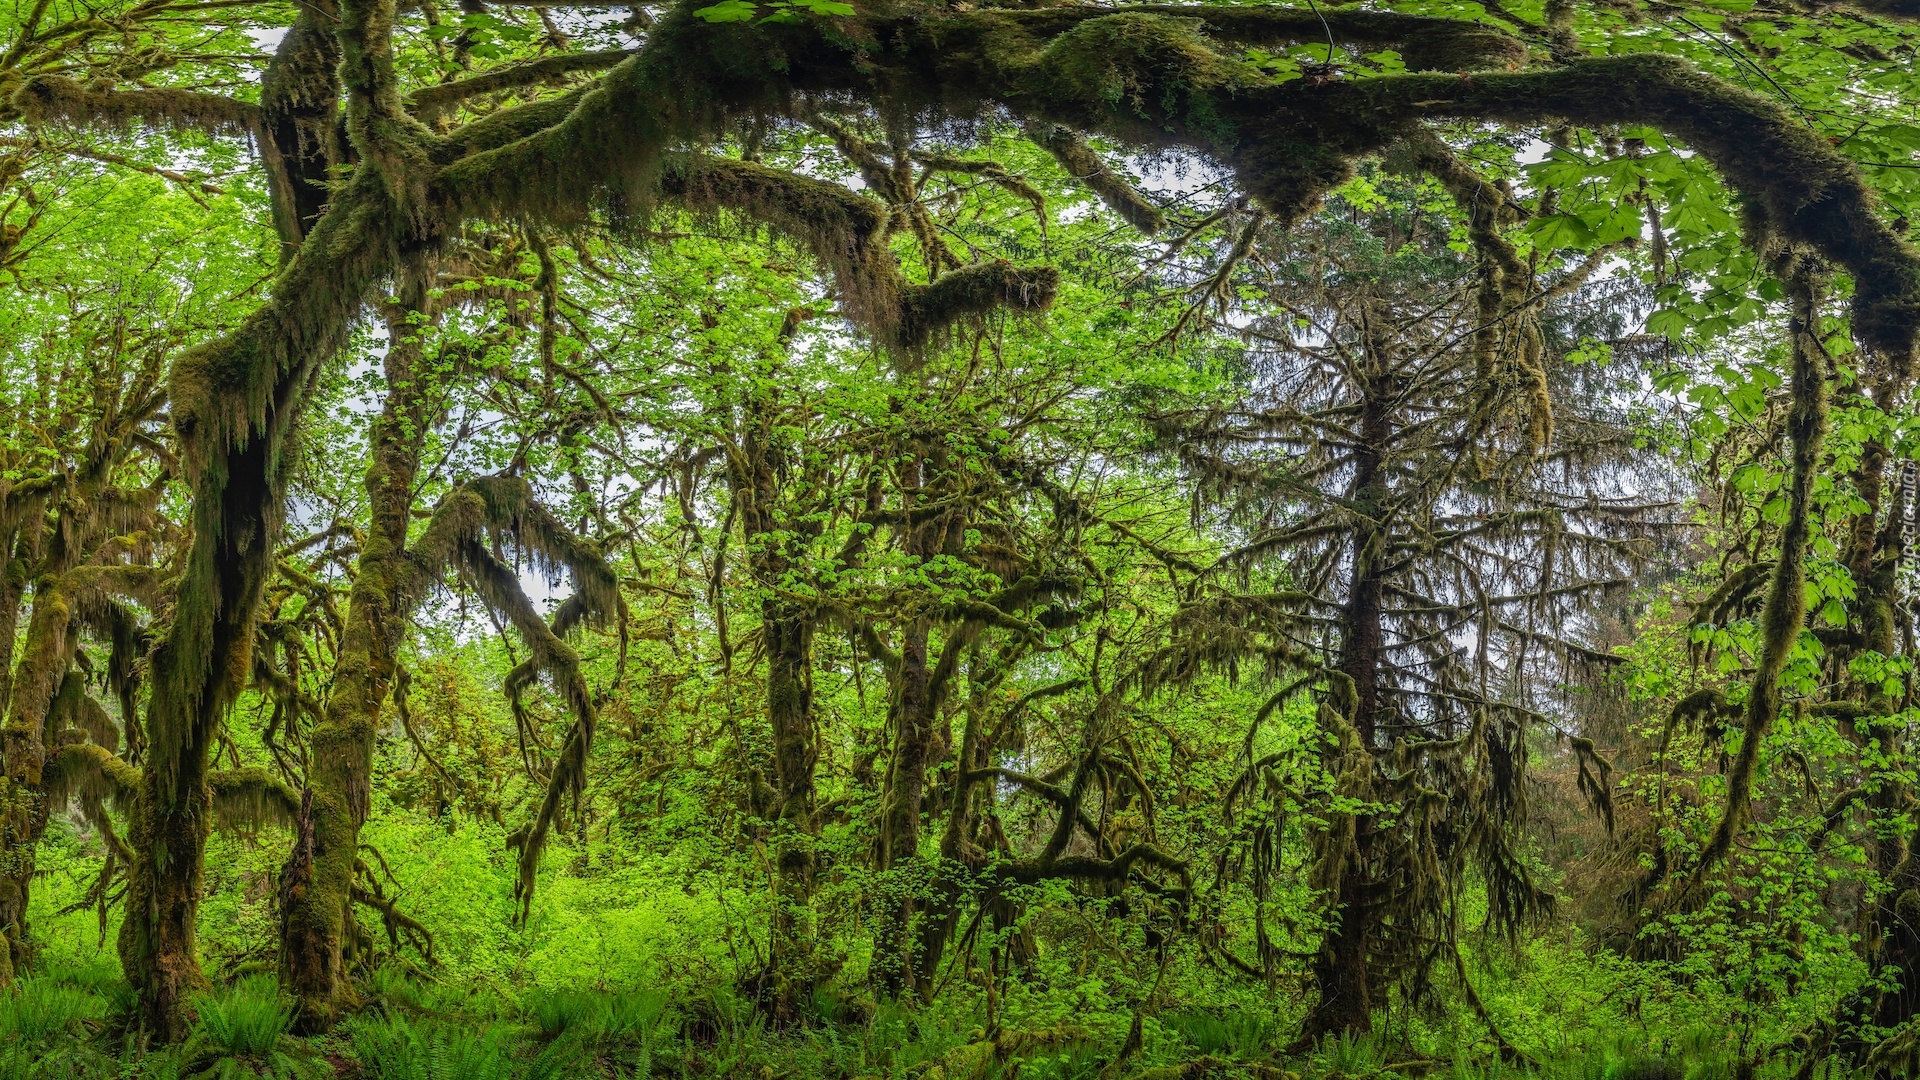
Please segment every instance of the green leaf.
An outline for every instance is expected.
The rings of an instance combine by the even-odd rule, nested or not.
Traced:
[[[1691,321],[1679,310],[1671,308],[1655,310],[1647,317],[1646,328],[1649,333],[1663,335],[1675,342],[1683,340],[1691,328]]]
[[[717,4],[694,10],[692,14],[696,17],[712,23],[746,22],[754,19],[758,12],[757,6],[749,0],[722,0]]]
[[[1593,241],[1593,232],[1583,220],[1570,214],[1551,214],[1535,219],[1526,230],[1536,247],[1544,251],[1588,246]]]

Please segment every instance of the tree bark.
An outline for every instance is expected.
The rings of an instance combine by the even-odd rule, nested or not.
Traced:
[[[45,723],[71,654],[66,641],[71,608],[53,580],[43,578],[36,586],[33,608],[3,732],[5,775],[0,781],[0,988],[31,963],[31,946],[27,916],[37,843],[44,833],[50,812],[41,788],[46,746]]]
[[[1003,663],[983,679],[980,669],[980,649],[974,647],[969,663],[971,687],[959,753],[953,778],[949,814],[940,842],[940,859],[930,886],[930,894],[918,935],[915,980],[923,995],[931,993],[945,949],[957,928],[964,883],[982,864],[974,855],[979,819],[975,806],[978,774],[992,764],[992,746],[984,729],[989,689],[999,687],[1008,667]]]
[[[204,850],[211,820],[211,794],[207,782],[207,754],[186,754],[168,779],[156,768],[144,768],[139,795],[130,814],[128,843],[138,856],[129,867],[126,906],[118,944],[123,969],[139,996],[137,1015],[142,1028],[160,1040],[174,1043],[188,1034],[184,1006],[192,994],[210,985],[198,966],[196,924],[204,873]]]
[[[371,520],[363,538],[332,688],[325,711],[312,734],[308,791],[280,886],[282,982],[299,1003],[302,1028],[323,1032],[358,1003],[345,968],[345,945],[353,939],[352,888],[356,870],[359,832],[369,812],[373,750],[381,712],[394,677],[406,612],[401,609],[407,563],[406,543],[427,420],[420,384],[420,331],[407,317],[425,297],[417,295],[388,311],[389,348],[384,362],[388,392],[372,434],[372,451],[364,480]]]

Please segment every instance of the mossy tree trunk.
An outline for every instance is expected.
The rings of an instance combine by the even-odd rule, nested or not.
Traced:
[[[353,939],[352,889],[358,861],[359,833],[369,811],[373,748],[382,706],[392,685],[406,617],[403,579],[408,570],[406,543],[428,420],[420,381],[421,329],[410,320],[422,297],[390,306],[386,316],[390,345],[384,361],[387,395],[372,432],[372,451],[364,481],[371,520],[363,535],[340,651],[325,711],[310,738],[309,791],[281,883],[282,975],[286,987],[300,1003],[300,1022],[310,1030],[324,1030],[358,1003],[344,965],[344,946]]]
[[[211,825],[212,803],[208,782],[208,756],[203,753],[184,756],[164,781],[158,768],[143,769],[140,791],[130,816],[128,842],[138,856],[129,868],[126,907],[118,943],[123,969],[139,996],[138,1019],[143,1029],[162,1040],[175,1042],[186,1035],[185,1005],[191,994],[209,985],[198,964],[196,924],[204,874],[204,847]]]
[[[947,819],[940,839],[939,860],[929,887],[929,897],[918,932],[916,982],[924,995],[933,989],[942,959],[957,930],[966,884],[986,866],[994,840],[981,834],[985,830],[997,837],[997,830],[988,829],[994,788],[988,781],[996,749],[994,736],[1003,728],[989,724],[989,717],[1004,722],[1042,691],[1022,699],[1011,711],[995,714],[989,703],[1026,649],[1009,642],[990,663],[977,642],[969,646],[967,668],[969,691],[965,702],[963,727],[951,789]]]
[[[0,564],[0,717],[9,716],[14,682],[13,659],[20,613],[25,598],[27,561],[24,555],[13,551],[13,537],[0,534],[0,540],[8,546],[0,552],[5,558]],[[10,884],[17,878],[24,882],[30,880],[31,863],[27,865],[28,877],[21,877],[14,868],[13,843],[11,836],[0,834],[0,885],[0,988],[12,980],[20,952],[19,942],[24,938],[25,891]],[[9,835],[14,831],[10,778],[5,803],[0,804],[0,819],[7,823],[0,827]]]
[[[929,648],[931,620],[924,615],[911,619],[903,632],[897,667],[898,676],[890,711],[894,730],[890,763],[885,779],[876,866],[886,876],[885,909],[873,965],[879,989],[888,995],[900,994],[911,982],[913,968],[911,922],[918,903],[918,871],[922,808],[933,735],[933,713]]]
[[[0,781],[0,962],[0,987],[30,963],[31,949],[27,916],[37,845],[46,827],[49,810],[41,787],[46,755],[46,721],[72,655],[68,638],[72,607],[59,586],[59,574],[50,573],[36,581],[32,611],[3,732],[5,775]]]
[[[892,751],[884,785],[876,865],[890,882],[873,966],[879,988],[884,994],[897,995],[910,986],[914,972],[912,921],[918,905],[922,811],[939,701],[929,654],[934,621],[928,612],[915,612],[906,620],[901,637],[890,710],[893,729]],[[926,508],[941,498],[935,490],[944,481],[936,453],[919,440],[910,440],[903,448],[904,463],[900,474],[902,548],[921,568],[944,549],[944,524],[949,512],[929,514]]]
[[[320,0],[303,7],[278,47],[262,78],[260,150],[268,181],[274,222],[282,240],[282,263],[289,262],[322,213],[330,195],[328,170],[346,157],[342,145],[338,106],[340,49],[331,24],[338,18],[337,3]]]
[[[1381,450],[1392,442],[1392,379],[1376,354],[1366,358],[1376,366],[1373,379],[1363,382],[1358,427],[1361,437],[1353,456],[1352,502],[1356,510],[1346,604],[1341,616],[1341,648],[1337,665],[1348,681],[1347,693],[1334,695],[1337,703],[1346,707],[1357,745],[1349,752],[1368,756],[1359,766],[1371,770],[1381,711],[1380,666],[1384,658],[1384,582],[1380,570],[1387,534],[1390,493]],[[1306,1021],[1303,1038],[1371,1032],[1370,951],[1374,932],[1373,895],[1376,889],[1371,856],[1373,819],[1364,814],[1356,816],[1350,850],[1346,853],[1334,900],[1334,918],[1312,966],[1312,977],[1320,998]]]
[[[739,421],[727,449],[727,477],[745,539],[751,576],[767,592],[761,603],[761,632],[765,648],[767,720],[773,755],[773,789],[757,809],[768,825],[774,872],[770,953],[766,970],[757,974],[755,991],[776,1025],[800,1022],[810,1007],[813,989],[826,972],[815,940],[811,906],[816,871],[819,824],[816,803],[812,641],[816,612],[783,594],[790,576],[802,572],[806,541],[820,531],[815,518],[783,512],[789,470],[795,466],[780,435],[781,413],[771,382],[755,387],[738,411]],[[781,342],[792,336],[797,320],[790,316]]]
[[[0,954],[0,987],[31,958],[27,916],[37,846],[46,829],[51,810],[44,780],[50,742],[63,733],[52,728],[85,726],[96,739],[117,745],[117,738],[103,729],[112,723],[88,697],[83,676],[73,667],[80,637],[90,620],[80,612],[82,594],[97,608],[109,605],[99,571],[120,572],[126,567],[84,566],[102,545],[103,503],[117,503],[122,494],[110,484],[118,448],[93,446],[95,465],[45,520],[43,537],[32,570],[32,609],[16,667],[12,668],[4,727],[0,727],[0,752],[4,757],[4,776],[0,778]],[[87,719],[86,708],[93,708],[97,723]],[[129,659],[116,651],[115,662]]]
[[[1903,469],[1887,483],[1892,454],[1883,440],[1876,438],[1865,442],[1851,481],[1865,506],[1852,518],[1846,559],[1857,589],[1848,636],[1832,652],[1831,666],[1860,705],[1860,715],[1851,725],[1852,736],[1861,744],[1878,743],[1877,752],[1887,760],[1899,760],[1904,751],[1904,725],[1893,720],[1900,707],[1878,678],[1859,683],[1846,675],[1851,658],[1862,653],[1893,657],[1898,651],[1899,568],[1906,555],[1905,529],[1915,505],[1917,477]],[[1864,955],[1886,979],[1867,1008],[1852,1007],[1855,1017],[1890,1030],[1902,1026],[1920,1012],[1920,865],[1914,858],[1908,833],[1883,827],[1915,813],[1912,785],[1890,775],[1881,777],[1866,800],[1872,819],[1883,824],[1870,843],[1874,866],[1887,886],[1881,901],[1865,914]],[[1866,372],[1854,405],[1892,414],[1911,380],[1903,365]]]
[[[220,723],[248,674],[254,625],[284,523],[288,443],[322,364],[334,354],[377,277],[385,270],[368,251],[365,238],[388,220],[381,211],[351,221],[322,213],[322,200],[368,207],[370,185],[361,179],[335,190],[326,172],[341,149],[330,128],[340,84],[326,33],[333,7],[324,1],[313,10],[325,17],[289,36],[262,81],[263,148],[269,152],[274,219],[289,260],[272,299],[229,336],[190,350],[173,361],[168,390],[184,476],[193,488],[191,545],[183,556],[170,629],[153,654],[145,730],[149,757],[130,813],[128,883],[119,950],[125,974],[138,993],[137,1021],[151,1035],[170,1041],[185,1036],[184,1001],[205,979],[198,967],[195,929],[210,822],[209,757]],[[309,245],[316,233],[333,238]],[[293,146],[278,145],[290,133]]]
[[[188,458],[197,458],[192,537],[175,595],[173,624],[151,659],[152,691],[147,710],[148,755],[128,841],[137,855],[130,864],[119,950],[125,974],[139,994],[138,1021],[153,1036],[172,1041],[186,1034],[185,1005],[191,993],[206,984],[196,956],[196,922],[204,869],[204,846],[211,827],[210,758],[222,723],[249,670],[255,622],[285,519],[286,444],[317,365],[310,355],[300,371],[277,383],[266,422],[246,435],[244,444],[212,448],[194,443],[205,432],[181,415],[183,359],[174,366],[174,423],[188,426]]]
[[[776,870],[770,962],[765,996],[777,1024],[799,1023],[820,970],[812,922],[811,902],[817,866],[817,821],[815,809],[812,661],[812,616],[780,600],[767,600],[762,609],[762,632],[766,642],[768,720],[773,741],[775,798],[769,814],[772,830],[771,847]]]

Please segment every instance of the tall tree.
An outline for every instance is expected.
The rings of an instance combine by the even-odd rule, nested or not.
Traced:
[[[1575,681],[1581,666],[1604,661],[1576,640],[1583,604],[1624,586],[1646,541],[1645,507],[1622,482],[1630,433],[1591,413],[1564,418],[1545,440],[1553,386],[1551,306],[1585,274],[1578,266],[1561,282],[1511,283],[1497,236],[1469,260],[1448,248],[1450,219],[1422,210],[1398,180],[1363,204],[1337,204],[1287,237],[1270,237],[1262,272],[1234,278],[1248,300],[1243,396],[1206,410],[1167,412],[1163,435],[1199,485],[1201,507],[1217,506],[1244,539],[1216,567],[1211,587],[1187,609],[1159,678],[1182,678],[1205,666],[1257,663],[1283,681],[1262,718],[1295,694],[1315,690],[1333,799],[1318,828],[1313,878],[1324,894],[1327,928],[1312,970],[1319,997],[1302,1039],[1368,1030],[1385,990],[1397,982],[1418,1000],[1436,961],[1465,975],[1456,946],[1460,898],[1471,875],[1483,883],[1492,923],[1511,935],[1551,905],[1522,852],[1530,731],[1551,723],[1551,704],[1537,687]],[[1254,216],[1221,272],[1252,253],[1262,222]]]

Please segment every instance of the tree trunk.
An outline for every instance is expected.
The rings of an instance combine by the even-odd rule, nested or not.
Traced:
[[[129,844],[137,855],[129,870],[119,948],[123,969],[138,994],[137,1014],[141,1028],[164,1042],[177,1042],[188,1034],[184,1006],[193,994],[209,985],[197,964],[196,923],[204,870],[204,850],[211,819],[211,794],[207,784],[207,756],[187,755],[169,783],[152,767],[143,770],[141,790],[130,815]]]
[[[814,613],[777,595],[762,600],[762,630],[767,661],[766,686],[769,731],[773,746],[775,791],[766,808],[775,868],[768,968],[756,977],[758,997],[775,1024],[792,1024],[805,1018],[815,986],[829,972],[814,941],[811,913],[818,829],[815,802],[814,773],[817,754],[813,728],[811,647]],[[728,480],[748,544],[750,569],[757,582],[776,586],[795,566],[794,540],[814,528],[804,521],[783,520],[778,516],[783,452],[774,435],[774,402],[756,394],[745,405],[737,448],[729,456]],[[781,339],[791,336],[793,316]]]
[[[1367,1033],[1372,1031],[1368,957],[1372,932],[1372,917],[1365,899],[1372,880],[1367,870],[1367,822],[1358,822],[1354,850],[1347,870],[1342,876],[1337,903],[1337,921],[1323,943],[1312,973],[1320,998],[1309,1020],[1309,1036]]]
[[[328,169],[346,158],[341,144],[338,110],[340,49],[334,30],[339,5],[331,0],[317,0],[301,7],[261,79],[261,135],[257,141],[267,176],[273,220],[282,240],[281,265],[288,263],[319,218],[330,196]]]
[[[175,419],[186,474],[193,488],[193,538],[177,588],[172,628],[154,653],[147,727],[149,753],[128,836],[137,857],[130,863],[120,953],[126,976],[138,992],[140,1025],[151,1034],[170,1041],[185,1036],[183,1007],[189,993],[207,983],[197,964],[195,931],[211,805],[206,776],[215,733],[247,676],[254,625],[285,519],[286,445],[312,385],[315,365],[333,349],[326,335],[296,334],[306,346],[257,376],[255,411],[233,431],[185,404],[228,405],[218,391],[205,403],[193,396],[206,389],[199,368],[175,367]],[[327,60],[326,30],[318,20],[290,38],[263,80],[263,112],[272,124],[286,117],[320,142],[281,148],[271,131],[274,216],[284,244],[300,243],[319,207],[299,194],[324,181],[332,139],[308,122],[329,112],[336,97],[335,68]],[[250,340],[242,333],[204,347],[197,356],[231,360],[230,352]],[[331,4],[322,2],[319,13],[331,16]]]
[[[776,872],[769,978],[765,993],[775,1024],[798,1023],[823,972],[814,942],[810,903],[816,866],[814,771],[816,753],[813,734],[811,668],[811,618],[776,599],[763,604],[763,634],[766,640],[768,713],[773,739],[777,798],[773,809],[772,842]]]
[[[1379,672],[1384,659],[1383,586],[1379,573],[1389,492],[1382,471],[1383,449],[1392,437],[1390,386],[1366,385],[1360,414],[1361,447],[1354,453],[1352,567],[1342,625],[1342,643],[1339,668],[1350,681],[1349,717],[1358,744],[1354,752],[1371,756],[1375,752],[1380,704]],[[1353,846],[1344,861],[1335,901],[1334,924],[1323,941],[1312,971],[1320,999],[1307,1020],[1303,1042],[1329,1035],[1371,1032],[1369,957],[1373,917],[1367,905],[1375,884],[1369,858],[1373,820],[1362,814],[1354,822]]]
[[[1885,474],[1889,453],[1877,440],[1867,442],[1853,480],[1867,507],[1854,520],[1848,561],[1858,588],[1855,623],[1859,633],[1858,650],[1892,657],[1897,651],[1895,612],[1899,586],[1896,575],[1905,554],[1903,528],[1914,495],[1904,478],[1895,484],[1883,526],[1877,520],[1886,493]],[[1888,889],[1868,917],[1864,945],[1878,975],[1891,976],[1892,989],[1880,991],[1871,1006],[1872,1023],[1890,1029],[1902,1026],[1920,1012],[1920,871],[1906,836],[1894,830],[1873,841],[1873,861]],[[1904,725],[1893,721],[1899,706],[1877,682],[1861,688],[1868,712],[1855,723],[1859,740],[1877,740],[1883,753],[1895,758],[1902,753]],[[1910,812],[1910,786],[1888,778],[1878,786],[1868,801],[1874,818],[1885,823]]]
[[[311,367],[278,374],[264,424],[248,425],[244,444],[227,441],[189,422],[181,440],[194,477],[192,542],[175,590],[172,625],[152,657],[147,729],[148,751],[131,839],[136,856],[130,864],[120,951],[126,977],[139,993],[138,1016],[149,1034],[171,1040],[185,1035],[184,1005],[191,990],[205,984],[195,953],[195,928],[211,802],[207,784],[208,762],[221,724],[248,673],[254,627],[285,520],[286,445],[310,380]]]
[[[419,385],[420,330],[408,322],[408,306],[398,304],[388,319],[390,345],[385,362],[388,392],[372,435],[372,450],[364,483],[370,506],[370,525],[363,537],[333,684],[324,714],[312,734],[307,794],[280,886],[283,982],[300,1004],[300,1024],[309,1031],[324,1031],[358,1002],[344,967],[344,945],[353,937],[352,887],[356,871],[359,832],[369,812],[373,751],[381,710],[392,683],[406,611],[400,611],[408,529],[426,422]]]
[[[921,616],[908,625],[902,640],[897,688],[892,708],[895,736],[883,796],[877,867],[888,879],[886,907],[873,961],[874,975],[882,993],[896,996],[911,985],[913,969],[911,925],[916,906],[915,883],[907,878],[918,859],[923,799],[933,732],[928,642],[931,621]]]
[[[979,868],[971,854],[979,820],[974,808],[976,785],[973,774],[991,764],[992,751],[984,728],[989,688],[999,686],[1000,677],[978,678],[979,651],[976,647],[969,668],[974,680],[952,785],[953,791],[948,819],[941,838],[939,862],[930,885],[930,895],[918,936],[916,981],[924,996],[932,991],[944,951],[957,928],[965,878]],[[1005,676],[1003,667],[995,676]]]

